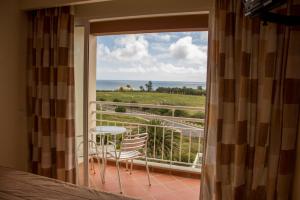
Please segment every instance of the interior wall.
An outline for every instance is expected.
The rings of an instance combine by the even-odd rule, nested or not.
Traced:
[[[0,110],[0,165],[11,167],[22,170],[27,170],[27,157],[28,153],[27,146],[26,115],[26,78],[26,36],[26,16],[24,12],[20,11],[19,2],[18,0],[11,0],[7,1],[0,1],[0,23],[1,27],[0,32]]]
[[[82,141],[83,129],[83,105],[84,77],[84,27],[75,27],[74,30],[74,59],[75,81],[75,89],[76,87],[75,94],[75,127],[76,139],[80,138],[81,140],[76,142],[80,142]]]

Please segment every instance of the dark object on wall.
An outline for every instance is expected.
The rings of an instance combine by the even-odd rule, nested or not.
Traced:
[[[290,16],[269,12],[273,9],[287,2],[285,1],[287,0],[243,0],[244,6],[245,16],[255,17],[256,16],[260,17],[265,23],[268,22],[282,24],[289,26],[291,26],[300,25],[300,16]]]

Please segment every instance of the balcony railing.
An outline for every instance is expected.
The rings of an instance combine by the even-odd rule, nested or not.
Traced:
[[[96,105],[94,110],[91,113],[97,125],[121,126],[126,128],[132,134],[147,132],[149,133],[148,146],[148,158],[152,163],[167,164],[172,167],[178,167],[188,169],[192,169],[200,171],[203,148],[203,128],[204,120],[199,117],[191,115],[185,116],[184,113],[204,113],[204,108],[200,107],[177,106],[131,103],[100,101],[92,101],[90,105]],[[116,141],[121,139],[120,137],[110,138]]]

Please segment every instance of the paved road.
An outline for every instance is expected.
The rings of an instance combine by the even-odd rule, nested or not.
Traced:
[[[185,136],[189,136],[190,133],[192,137],[203,137],[204,135],[204,129],[185,124],[181,122],[173,120],[165,119],[161,119],[161,121],[163,121],[165,125],[174,127],[175,130],[182,131],[182,134]],[[153,119],[153,116],[154,114],[138,110],[130,109],[131,113],[130,111],[131,114],[137,113],[135,114],[147,114],[152,115],[148,117],[146,116],[138,116],[139,118],[143,118],[147,120],[149,120]],[[114,111],[115,107],[113,106],[106,105],[105,108],[106,109],[110,111]]]

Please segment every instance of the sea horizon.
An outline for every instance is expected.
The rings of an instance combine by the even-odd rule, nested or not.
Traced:
[[[150,80],[96,80],[96,89],[99,90],[114,90],[118,89],[123,86],[126,86],[128,83],[133,89],[134,90],[140,90],[140,86],[143,86],[145,89],[145,85]],[[153,85],[153,89],[155,90],[159,87],[176,87],[180,88],[184,87],[196,89],[199,85],[200,86],[205,89],[206,88],[206,84],[205,82],[183,81],[155,81],[151,80]]]

